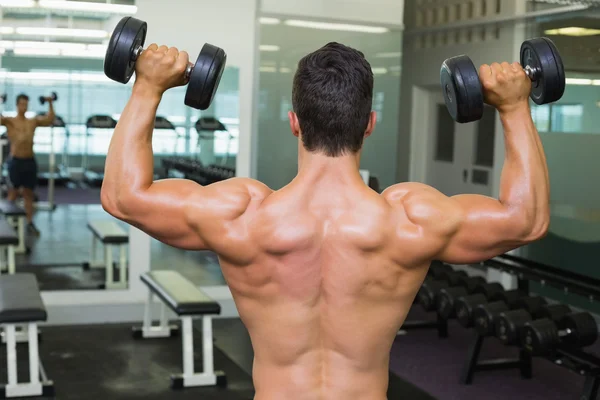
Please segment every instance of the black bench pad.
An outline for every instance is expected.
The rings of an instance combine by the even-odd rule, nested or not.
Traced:
[[[15,245],[15,246],[19,244],[19,239],[17,234],[14,228],[4,219],[0,219],[0,245]]]
[[[0,323],[21,323],[42,321],[46,321],[47,317],[46,309],[42,300],[37,280],[34,274],[21,273],[10,275],[0,275]]]
[[[192,283],[176,271],[151,271],[141,275],[141,280],[164,302],[179,316],[220,314],[221,310],[219,303],[210,298]]]
[[[99,240],[106,244],[121,244],[128,243],[129,239],[128,235],[115,221],[107,220],[101,220],[97,221],[88,221],[88,227]]]
[[[6,200],[0,200],[0,213],[4,214],[8,216],[26,216],[26,214],[25,210],[14,203],[10,201]]]

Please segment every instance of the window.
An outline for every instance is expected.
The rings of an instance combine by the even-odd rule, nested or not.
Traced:
[[[554,132],[564,132],[566,133],[581,132],[582,130],[583,104],[555,104],[551,106],[551,130]]]
[[[550,105],[545,105],[539,106],[533,105],[531,108],[532,118],[539,132],[550,132]]]

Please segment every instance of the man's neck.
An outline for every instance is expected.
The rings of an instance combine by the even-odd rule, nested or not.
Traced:
[[[18,120],[19,119],[24,119],[26,118],[24,112],[23,114],[19,113],[17,115]]]
[[[315,183],[322,182],[328,185],[349,184],[363,182],[359,170],[360,163],[358,155],[354,154],[335,157],[328,157],[322,154],[304,152],[299,156],[298,165],[298,173],[296,177],[298,181]]]

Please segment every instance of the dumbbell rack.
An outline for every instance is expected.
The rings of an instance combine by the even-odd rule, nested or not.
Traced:
[[[587,298],[591,301],[600,297],[600,280],[583,275],[560,269],[511,255],[502,255],[479,264],[480,266],[495,269],[515,275],[518,280],[517,288],[525,294],[529,293],[529,282],[536,282]],[[563,346],[559,346],[549,356],[537,356],[586,377],[583,392],[579,398],[589,400],[596,399],[600,388],[600,358],[579,348],[570,348]],[[477,333],[468,351],[467,360],[464,366],[459,380],[461,384],[467,385],[472,383],[475,372],[502,369],[519,369],[522,377],[528,379],[532,377],[532,355],[523,349],[519,348],[519,357],[515,359],[494,359],[479,361],[479,356],[485,337]]]

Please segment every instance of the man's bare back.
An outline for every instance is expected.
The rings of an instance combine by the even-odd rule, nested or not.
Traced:
[[[357,83],[358,88],[342,93],[340,100],[367,110],[355,135],[367,137],[372,133],[377,119],[370,111],[370,97],[362,98],[362,89],[372,84],[370,70],[357,53],[335,45],[314,54],[336,64],[338,70],[320,66],[326,62],[301,61],[296,78],[295,113],[290,112],[290,128],[299,141],[299,172],[291,183],[277,192],[252,179],[236,178],[205,186],[186,180],[170,179],[153,182],[151,137],[154,118],[163,90],[183,83],[183,74],[188,61],[188,53],[152,45],[137,59],[134,92],[122,114],[109,148],[101,197],[104,208],[114,216],[137,227],[166,244],[185,249],[210,249],[218,254],[225,279],[231,289],[239,314],[250,334],[255,355],[253,377],[257,399],[386,399],[390,348],[433,259],[462,263],[484,260],[544,236],[548,223],[548,182],[544,156],[528,107],[529,80],[521,69],[507,63],[482,67],[481,74],[487,102],[498,107],[505,129],[506,155],[499,200],[471,194],[449,197],[421,183],[400,183],[378,195],[364,184],[358,170],[361,151],[341,151],[340,143],[352,148],[362,144],[346,138],[343,129],[328,138],[324,129],[311,134],[308,111],[323,97],[312,81],[305,83],[318,97],[303,103],[302,76],[319,76],[331,86],[340,79],[347,79],[342,70],[350,65],[352,78],[364,73],[365,81]],[[313,115],[316,122],[329,123],[333,114],[323,112],[324,121]],[[350,108],[340,122],[357,114]],[[346,53],[337,61],[330,61],[340,52]],[[339,85],[352,87],[351,80]]]

